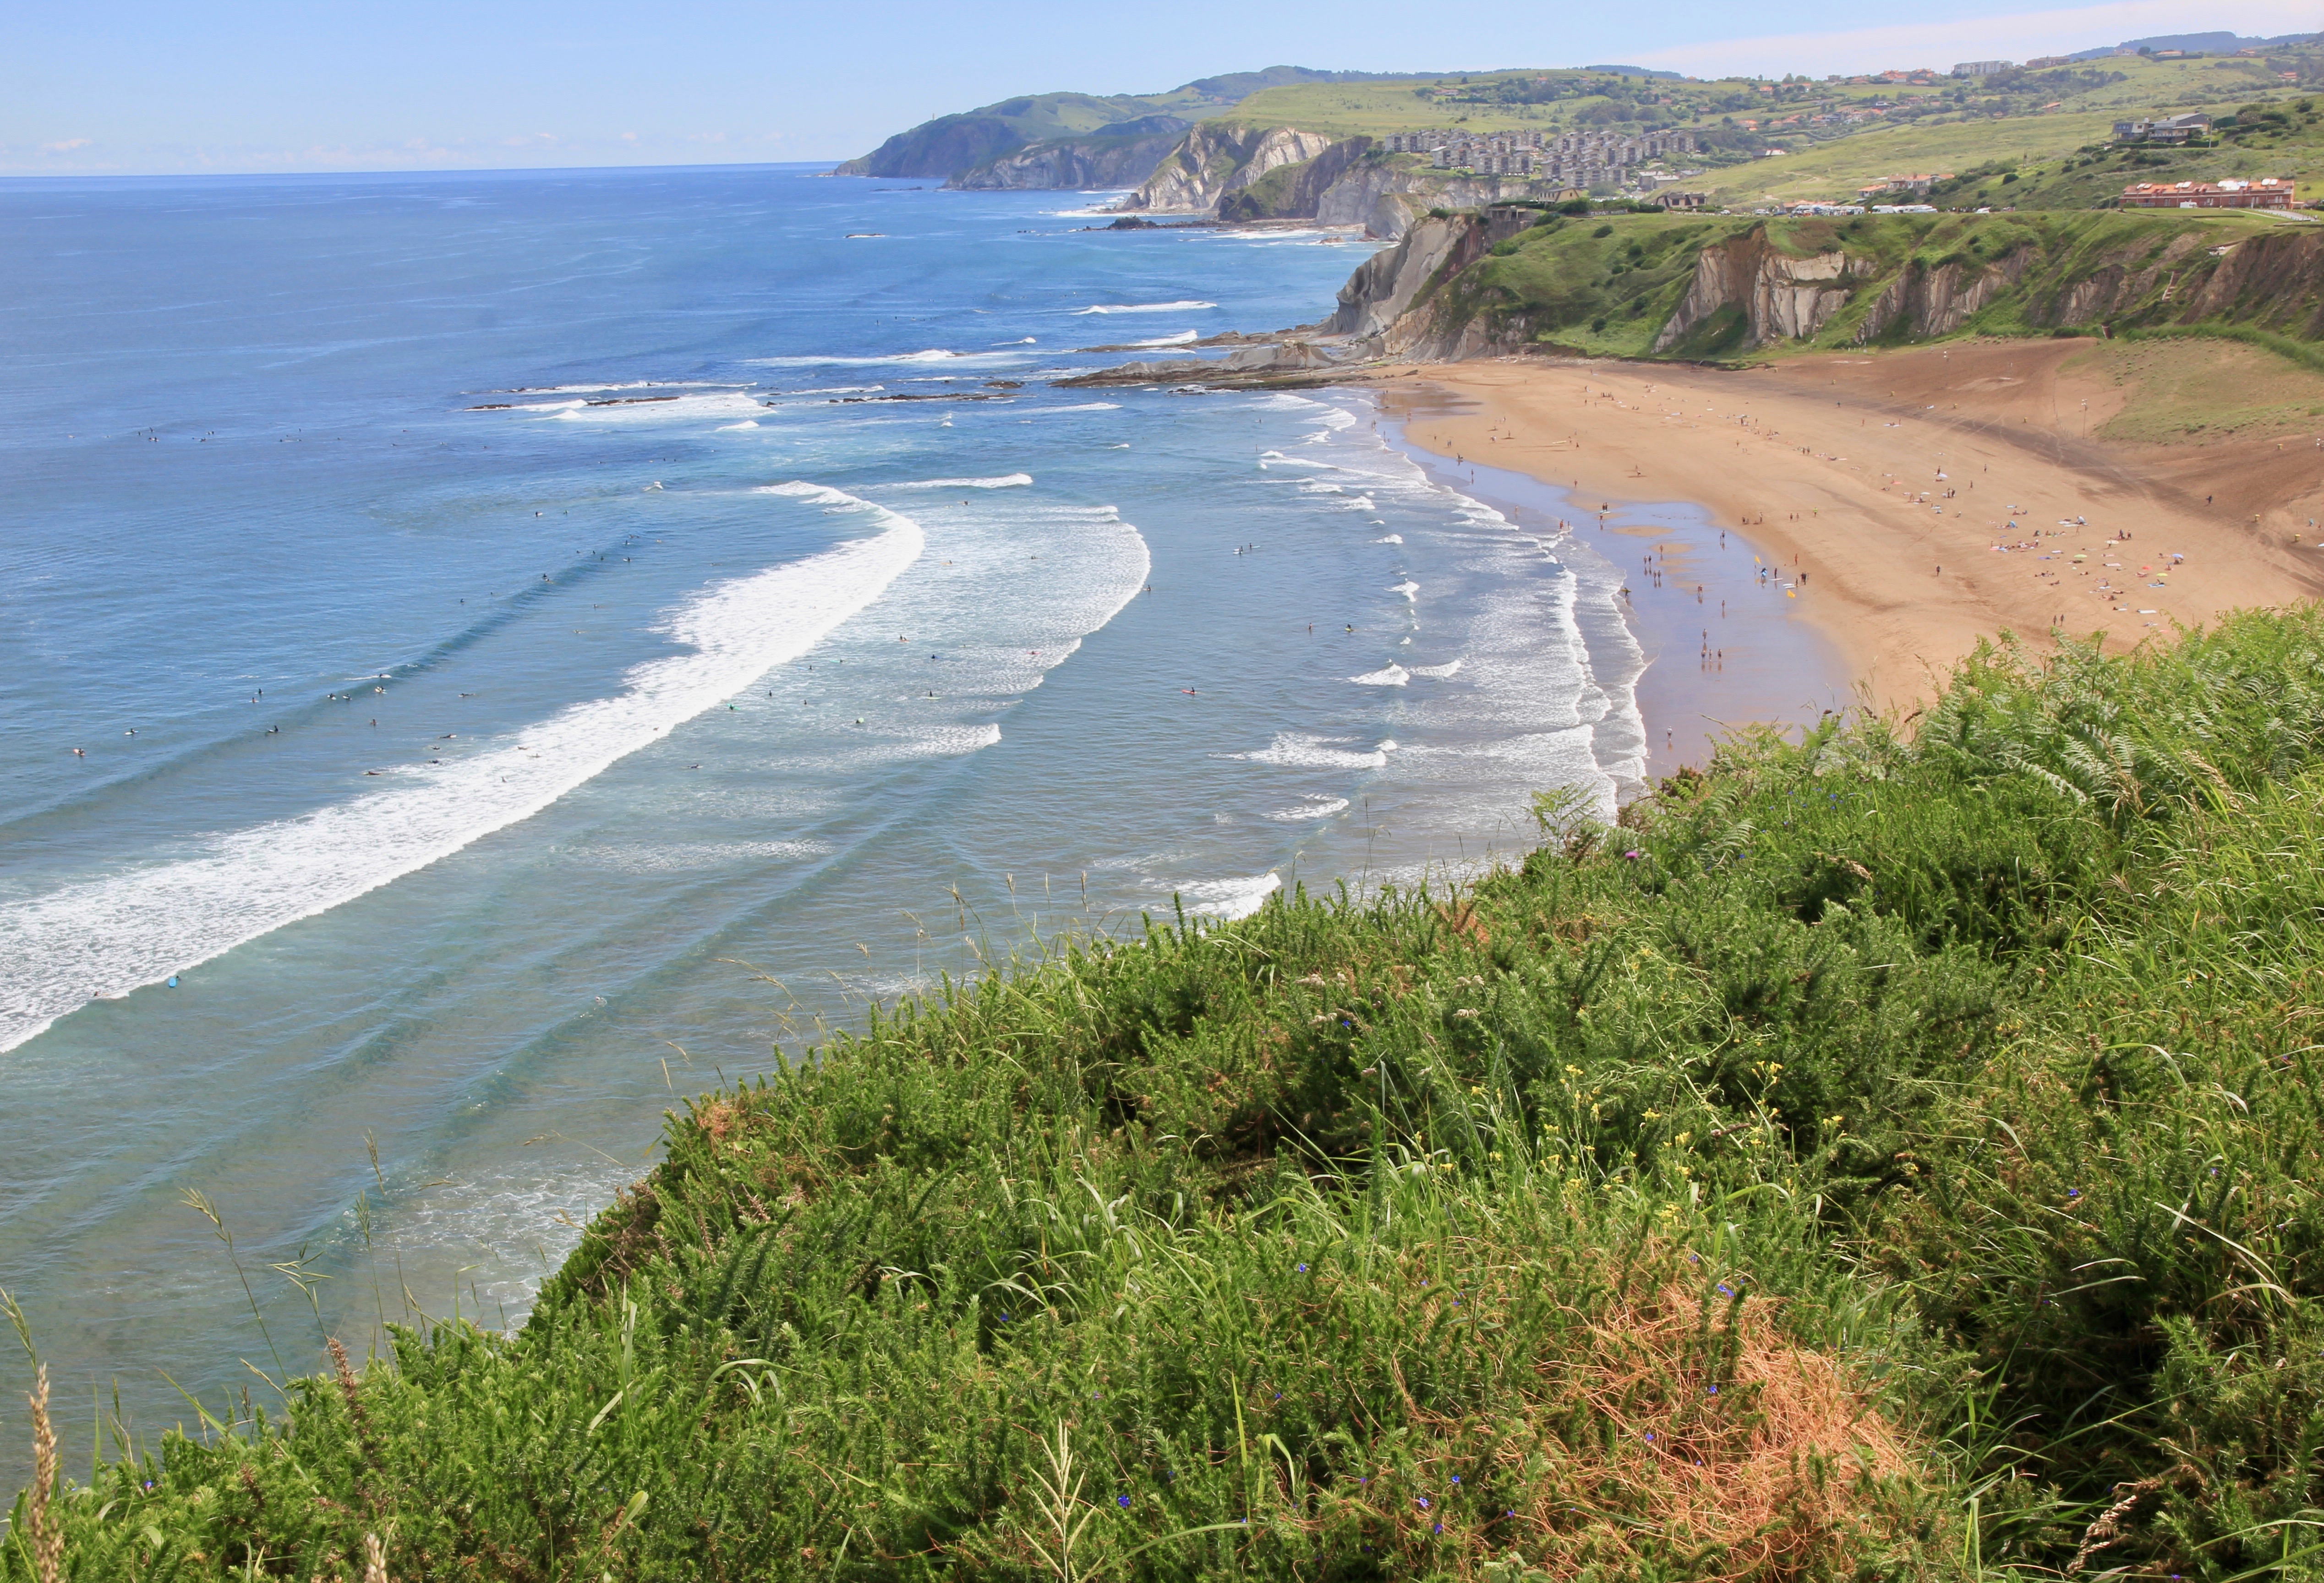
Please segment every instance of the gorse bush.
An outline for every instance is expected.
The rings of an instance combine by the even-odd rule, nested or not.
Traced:
[[[2324,831],[2324,620],[2308,612],[2246,616],[2135,658],[1982,651],[1907,737],[1877,720],[1830,721],[1797,742],[1748,737],[1604,826],[1545,812],[1543,847],[1464,893],[1277,898],[1249,920],[1066,945],[1041,966],[945,989],[671,1119],[663,1164],[599,1217],[513,1335],[449,1324],[397,1332],[393,1358],[287,1384],[279,1409],[117,1453],[91,1485],[28,1492],[0,1555],[5,1578],[364,1577],[372,1537],[393,1578],[1838,1578],[2115,1571],[2227,1581],[2324,1573],[2324,1097],[2317,1086]]]

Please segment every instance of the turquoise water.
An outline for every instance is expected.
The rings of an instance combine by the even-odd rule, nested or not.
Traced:
[[[1416,881],[1517,844],[1533,790],[1578,783],[1608,805],[1646,770],[1634,640],[1609,558],[1554,531],[1554,499],[1502,510],[1423,473],[1361,394],[1056,390],[1057,374],[1120,359],[1075,349],[1312,321],[1365,251],[1315,234],[1090,233],[1078,195],[957,194],[781,169],[0,185],[0,450],[10,570],[0,596],[0,1279],[24,1302],[66,1394],[112,1385],[147,1428],[187,1413],[159,1371],[211,1394],[312,1360],[326,1331],[361,1349],[409,1310],[512,1319],[591,1213],[649,1165],[662,1110],[891,999],[1066,928],[1133,929],[1141,912],[1236,915],[1283,885]],[[215,1203],[265,1317],[263,1335],[235,1265],[185,1191]]]

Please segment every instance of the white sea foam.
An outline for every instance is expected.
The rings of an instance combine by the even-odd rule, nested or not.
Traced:
[[[845,394],[878,392],[884,390],[884,385],[876,383],[868,386],[823,387],[809,388],[786,393],[791,395]]]
[[[1226,754],[1222,757],[1289,768],[1379,768],[1387,766],[1386,753],[1395,748],[1393,742],[1386,742],[1369,751],[1349,748],[1345,738],[1330,738],[1295,732],[1278,732],[1267,748],[1246,753]]]
[[[974,752],[998,744],[1003,736],[998,722],[986,722],[969,725],[941,727],[924,732],[900,750],[899,757],[952,757]]]
[[[1412,667],[1412,675],[1435,678],[1448,678],[1459,673],[1463,662],[1461,658],[1455,659],[1442,665]]]
[[[1001,476],[982,478],[948,478],[909,482],[897,484],[892,487],[910,489],[939,489],[965,488],[984,490],[1027,486],[1034,483],[1033,476],[1021,473]]]
[[[208,839],[201,853],[78,880],[0,909],[0,961],[11,964],[0,1017],[0,1051],[15,1047],[92,997],[116,997],[198,964],[284,925],[346,903],[535,814],[620,760],[747,686],[770,667],[804,652],[877,597],[921,554],[925,537],[911,519],[824,485],[790,482],[761,492],[860,512],[870,534],[798,561],[717,584],[670,614],[662,630],[689,650],[632,667],[621,694],[572,705],[471,759],[399,772],[392,786],[300,815]]]
[[[1202,300],[1178,300],[1170,302],[1152,304],[1123,304],[1094,305],[1077,311],[1075,317],[1134,313],[1188,311],[1216,308],[1218,303]]]
[[[525,406],[515,410],[521,414],[536,414],[556,421],[597,424],[627,424],[689,421],[753,415],[762,410],[758,399],[737,391],[688,395],[665,400],[625,399],[609,405],[580,400]]]
[[[1271,871],[1259,876],[1190,882],[1176,887],[1176,893],[1189,915],[1226,919],[1242,918],[1259,910],[1268,896],[1283,887],[1279,875]]]
[[[1349,678],[1351,682],[1360,685],[1383,686],[1404,686],[1409,684],[1410,673],[1393,662],[1380,669]]]
[[[761,426],[756,419],[746,419],[741,422],[720,426],[717,432],[730,432],[758,429]]]
[[[1402,545],[1404,540],[1401,535],[1392,533],[1376,540],[1375,543]]]
[[[1167,336],[1130,342],[1130,345],[1142,348],[1156,348],[1183,345],[1200,338],[1201,331],[1194,329],[1188,329]]]
[[[618,391],[656,389],[685,390],[691,389],[744,389],[744,382],[632,381],[571,384],[546,387],[520,387],[507,391],[491,392],[530,395],[597,392]]]
[[[622,872],[686,871],[721,869],[741,862],[779,861],[826,855],[835,850],[830,842],[819,840],[798,841],[658,842],[654,844],[576,848],[564,854],[565,861]]]
[[[1326,817],[1345,810],[1350,805],[1347,798],[1317,796],[1296,807],[1274,810],[1266,816],[1277,822],[1297,822]]]
[[[968,353],[942,349],[926,349],[913,353],[872,356],[821,355],[770,357],[742,360],[751,365],[782,367],[907,365],[959,361],[965,362],[995,362],[1023,358],[1025,354],[1007,351]]]
[[[1038,344],[1037,337],[1028,336],[1014,341],[990,344],[996,347],[1001,347],[1034,345]]]
[[[1408,603],[1415,601],[1420,586],[1407,578],[1397,584],[1392,585],[1385,591],[1398,593],[1404,595]]]
[[[1038,414],[1057,414],[1085,411],[1116,410],[1120,409],[1120,403],[1096,401],[1031,410]]]

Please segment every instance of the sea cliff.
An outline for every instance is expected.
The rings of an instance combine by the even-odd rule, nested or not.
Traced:
[[[1037,143],[986,161],[948,179],[945,187],[964,190],[1083,190],[1119,189],[1142,182],[1177,145],[1191,124],[1175,117],[1157,115],[1124,123],[1099,133]]]
[[[2262,216],[2162,211],[1794,219],[1647,213],[1573,215],[1504,204],[1482,213],[1440,214],[1416,222],[1351,275],[1327,322],[1287,330],[1213,364],[1137,364],[1073,382],[1304,382],[1364,364],[1443,360],[1541,350],[1711,362],[1794,348],[1904,345],[1967,332],[2008,335],[2181,333],[2230,335],[2269,342],[2306,361],[2324,363],[2324,229],[2286,227]]]
[[[1415,216],[1437,207],[1470,207],[1508,200],[1534,200],[1573,196],[1572,189],[1525,178],[1479,177],[1434,168],[1420,156],[1388,153],[1369,137],[1333,139],[1294,128],[1237,126],[1213,123],[1195,127],[1160,161],[1144,182],[1116,207],[1127,212],[1208,216],[1228,223],[1310,218],[1322,225],[1360,227],[1375,239],[1400,238]]]

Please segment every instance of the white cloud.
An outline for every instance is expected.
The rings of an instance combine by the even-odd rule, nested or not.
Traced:
[[[92,140],[83,137],[38,144],[39,152],[49,154],[66,154],[92,146]]]
[[[2319,20],[2310,0],[2225,0],[2191,16],[2183,0],[2110,0],[2107,4],[1976,18],[1949,18],[1849,30],[1763,36],[1687,45],[1636,56],[1637,64],[1703,76],[1820,74],[1928,66],[1942,71],[1960,60],[2039,56],[2106,46],[2134,37],[2224,29],[2258,37],[2316,31]]]

